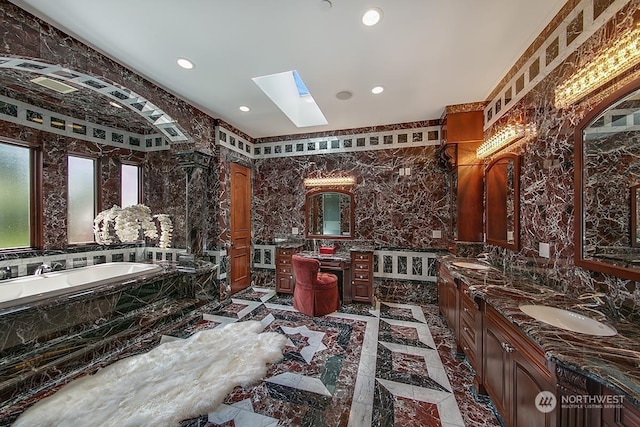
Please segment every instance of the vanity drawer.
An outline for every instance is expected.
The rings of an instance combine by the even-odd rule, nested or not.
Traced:
[[[356,261],[354,264],[354,270],[357,271],[371,271],[371,264],[366,262],[360,262]]]
[[[461,309],[461,316],[467,319],[470,323],[475,324],[479,312],[478,308],[473,301],[467,296],[464,293],[460,295]]]
[[[343,261],[337,260],[327,260],[323,259],[322,261],[321,259],[321,271],[324,267],[324,269],[343,269]]]
[[[280,265],[286,265],[291,266],[292,264],[292,262],[291,257],[278,257],[277,260],[277,264]]]
[[[353,275],[353,277],[354,281],[358,281],[369,282],[371,277],[371,273],[368,271],[355,271]]]
[[[280,274],[286,274],[291,275],[293,271],[292,266],[280,265],[278,266],[277,267],[277,273]]]
[[[353,259],[357,262],[362,261],[366,263],[370,263],[372,260],[372,254],[370,253],[362,253],[356,252],[354,253],[353,254]]]
[[[287,249],[277,248],[278,255],[286,256],[290,256],[297,252],[295,251],[297,250],[291,248]]]

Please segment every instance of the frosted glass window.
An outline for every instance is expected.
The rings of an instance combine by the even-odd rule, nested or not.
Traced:
[[[140,201],[139,186],[140,170],[139,166],[122,164],[121,169],[121,206],[124,207],[138,204]]]
[[[31,246],[30,235],[30,210],[31,188],[30,149],[0,143],[0,249]]]
[[[96,214],[96,208],[95,167],[95,161],[91,159],[69,156],[68,159],[68,237],[69,243],[85,243],[94,241],[93,226],[93,220]]]

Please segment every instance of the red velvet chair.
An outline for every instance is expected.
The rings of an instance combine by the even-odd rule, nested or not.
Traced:
[[[322,316],[334,312],[340,308],[338,281],[337,275],[319,272],[320,262],[316,259],[293,255],[292,262],[295,279],[295,284],[293,300],[293,306],[300,312],[312,316]]]

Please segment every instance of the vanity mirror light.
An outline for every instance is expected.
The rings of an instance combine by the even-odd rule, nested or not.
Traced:
[[[492,161],[488,166],[485,174],[486,218],[486,236],[487,243],[497,245],[514,250],[518,250],[519,240],[519,188],[520,166],[519,156],[512,154],[505,154]]]
[[[640,280],[640,254],[639,211],[638,198],[640,194],[640,78],[610,96],[585,116],[576,129],[574,150],[575,154],[575,262],[577,266],[634,281]]]
[[[306,233],[306,238],[327,239],[352,239],[354,232],[354,198],[353,193],[341,189],[321,188],[309,190],[307,193],[305,205]]]

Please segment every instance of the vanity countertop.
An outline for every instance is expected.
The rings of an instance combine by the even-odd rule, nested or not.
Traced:
[[[279,243],[275,243],[277,248],[288,249],[296,249],[304,246],[304,242],[283,242]]]
[[[334,261],[350,261],[350,254],[347,252],[336,252],[333,254],[323,254],[319,252],[309,251],[305,251],[297,253],[297,255],[321,260]]]
[[[491,267],[485,270],[475,270],[454,265],[457,262],[481,263],[475,259],[446,256],[438,258],[454,277],[469,285],[469,290],[474,297],[480,298],[492,306],[527,335],[543,349],[547,358],[557,364],[581,373],[625,394],[636,406],[640,406],[640,325],[623,320],[603,319],[593,312],[577,306],[586,302],[540,285],[528,278],[504,274],[499,269]],[[576,312],[603,322],[614,327],[619,333],[614,336],[591,336],[558,328],[536,320],[521,311],[518,307],[525,304],[535,304],[552,306]]]

